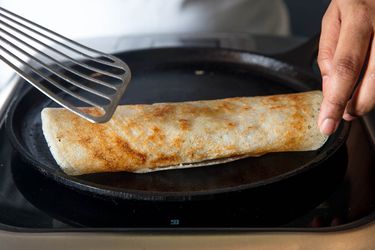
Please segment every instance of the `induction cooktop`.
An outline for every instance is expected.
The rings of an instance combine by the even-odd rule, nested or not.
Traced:
[[[231,215],[236,218],[237,214],[227,214],[228,218],[218,217],[215,226],[207,228],[204,224],[200,225],[199,221],[188,227],[180,223],[179,218],[172,218],[159,224],[152,224],[153,229],[193,230],[213,230],[288,231],[335,231],[339,229],[352,228],[371,222],[375,217],[375,154],[374,150],[375,116],[370,115],[364,119],[359,119],[352,122],[350,133],[346,143],[347,159],[347,165],[344,173],[337,173],[341,176],[333,183],[331,189],[327,190],[319,204],[287,218],[281,218],[273,223],[241,224],[230,225],[230,224],[221,225],[220,221],[230,221]],[[79,205],[80,202],[89,202],[78,198],[75,204],[63,204],[64,197],[60,195],[58,186],[51,186],[43,175],[34,171],[26,164],[12,147],[7,137],[4,124],[0,128],[0,228],[7,230],[44,232],[61,231],[127,231],[135,229],[142,230],[145,223],[141,221],[129,224],[122,222],[109,228],[102,223],[82,223],[72,209],[65,209],[64,206]],[[215,38],[209,37],[179,38],[175,36],[165,37],[153,37],[156,42],[144,43],[146,47],[156,47],[160,44],[171,46],[199,46],[241,48],[241,43],[246,45],[248,50],[257,50],[264,53],[268,44],[287,44],[283,49],[301,41],[292,39],[277,43],[274,38],[239,37],[236,44],[232,36],[219,35]],[[127,49],[129,40],[123,44],[123,48]],[[301,200],[310,198],[301,195]],[[139,41],[150,41],[138,37]],[[140,219],[148,220],[147,215]],[[276,53],[280,51],[268,51]],[[246,39],[251,39],[246,43]],[[21,87],[16,91],[21,91]],[[275,50],[275,46],[271,47]]]

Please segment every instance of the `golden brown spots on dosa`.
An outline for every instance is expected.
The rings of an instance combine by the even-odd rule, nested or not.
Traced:
[[[164,118],[169,116],[174,112],[174,108],[173,106],[169,104],[164,104],[166,105],[155,105],[155,108],[151,114],[156,118]]]
[[[293,148],[297,148],[303,145],[305,139],[304,134],[301,134],[300,131],[304,131],[305,129],[304,127],[306,123],[305,119],[306,119],[302,112],[300,111],[305,107],[300,107],[300,109],[296,109],[296,111],[291,115],[290,120],[291,129],[290,130],[286,130],[285,136],[286,140],[283,146],[284,149]],[[304,104],[299,104],[302,105]]]
[[[102,146],[106,147],[106,151],[99,147],[92,145],[90,152],[93,156],[96,159],[103,162],[105,168],[109,171],[114,169],[131,170],[133,165],[134,166],[145,163],[147,159],[146,155],[131,148],[129,144],[125,141],[119,137],[114,137],[112,143],[113,141],[113,147],[110,147],[103,145]],[[126,165],[121,164],[125,161],[131,163]]]
[[[269,96],[265,98],[264,101],[279,102],[280,101],[280,97],[278,96]]]
[[[84,107],[86,108],[81,108],[82,111],[96,117],[104,115],[104,111],[100,108],[94,107]]]
[[[234,145],[227,145],[229,146],[225,146],[225,150],[232,151],[234,151],[238,148]]]
[[[282,109],[286,108],[285,105],[274,105],[270,107],[271,110],[278,109]]]
[[[179,160],[179,156],[175,155],[166,155],[160,154],[162,155],[158,155],[157,158],[151,161],[150,160],[150,164],[157,166],[164,165],[169,165],[173,164],[177,161]]]
[[[190,122],[186,119],[179,119],[179,126],[181,130],[185,131],[189,129],[190,127]]]
[[[234,122],[228,122],[227,124],[228,128],[235,128],[236,127],[236,123]]]
[[[148,138],[149,141],[155,144],[161,144],[165,143],[165,135],[162,130],[158,127],[154,126],[152,129],[152,133]]]
[[[253,109],[251,106],[244,106],[241,108],[245,111],[247,111]]]
[[[67,133],[67,137],[73,137],[77,138],[76,141],[80,146],[86,150],[87,154],[91,156],[93,161],[97,161],[101,162],[103,170],[110,171],[117,170],[115,169],[130,170],[128,166],[143,164],[146,162],[147,156],[144,154],[133,149],[126,141],[113,131],[109,123],[101,124],[95,124],[86,121],[74,115],[71,120],[73,124],[72,129]],[[123,165],[123,161],[129,162],[130,164]]]
[[[228,101],[223,100],[218,107],[218,109],[222,111],[223,112],[230,111],[228,112],[235,111],[236,107],[236,105]]]
[[[181,147],[184,140],[182,138],[178,137],[176,139],[175,137],[172,143],[172,146],[175,148],[179,148]]]
[[[181,108],[181,114],[187,114],[191,117],[206,117],[215,118],[223,115],[223,111],[219,109],[216,107],[212,107],[204,105],[200,106],[183,105]]]
[[[172,165],[177,166],[182,163],[190,163],[231,156],[246,155],[261,155],[272,152],[311,150],[319,147],[327,140],[319,131],[316,125],[316,119],[322,98],[321,92],[315,91],[306,93],[274,96],[232,98],[217,100],[147,105],[129,105],[119,106],[110,122],[102,124],[93,124],[63,109],[46,109],[42,111],[43,132],[57,162],[67,174],[79,174],[99,172],[128,171],[144,171],[158,169]],[[83,109],[96,115],[98,110],[85,108]]]
[[[58,134],[57,133],[56,138],[60,143],[63,138],[64,137],[63,134]]]
[[[116,144],[119,145],[119,154],[126,154],[126,156],[131,158],[135,163],[142,164],[146,162],[147,158],[146,154],[139,152],[133,149],[132,148],[129,144],[129,143],[124,140],[118,137],[114,140],[116,140]]]

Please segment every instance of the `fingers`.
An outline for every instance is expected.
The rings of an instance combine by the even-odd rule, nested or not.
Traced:
[[[370,111],[375,107],[375,42],[372,42],[371,50],[370,51],[369,62],[367,68],[360,85],[356,89],[353,95],[346,108],[343,118],[349,121],[359,116],[363,116]]]
[[[335,52],[339,37],[340,29],[341,24],[340,23],[338,9],[334,5],[330,5],[327,10],[323,18],[322,23],[320,39],[319,44],[319,49],[317,61],[324,81],[328,75],[329,70],[330,71],[334,54]]]
[[[366,57],[367,52],[372,33],[372,29],[370,25],[366,24],[364,18],[353,11],[348,13],[341,22],[340,32],[338,42],[334,54],[331,67],[328,72],[323,87],[323,101],[318,121],[318,124],[322,133],[329,135],[335,131],[344,112],[346,105],[355,85]]]

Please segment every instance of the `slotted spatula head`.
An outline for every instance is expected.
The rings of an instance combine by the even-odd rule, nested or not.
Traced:
[[[130,68],[121,60],[116,57],[95,50],[80,44],[0,7],[0,59],[14,69],[19,75],[54,101],[78,115],[92,122],[101,123],[110,120],[131,78]],[[96,107],[95,112],[89,112],[83,107]]]

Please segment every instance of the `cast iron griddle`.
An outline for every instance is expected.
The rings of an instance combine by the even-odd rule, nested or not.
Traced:
[[[349,129],[348,123],[342,123],[338,130],[326,143],[322,148],[316,151],[289,153],[274,153],[259,157],[252,157],[224,164],[190,169],[162,171],[144,174],[123,173],[94,174],[72,177],[65,174],[61,171],[51,155],[42,133],[40,113],[45,106],[58,106],[34,88],[29,88],[13,102],[7,121],[8,134],[14,146],[28,164],[58,184],[88,195],[97,197],[124,200],[161,201],[192,201],[220,199],[235,193],[267,189],[267,195],[279,195],[280,185],[296,185],[295,189],[303,188],[298,182],[314,185],[319,182],[322,175],[329,178],[329,174],[334,175],[333,165],[342,162],[341,166],[346,166],[343,156],[338,162],[335,156],[345,140]],[[241,96],[253,96],[300,92],[319,88],[319,81],[315,75],[304,69],[269,57],[241,51],[203,48],[166,48],[125,52],[115,55],[125,61],[131,68],[133,77],[129,86],[120,103],[125,104],[205,100]],[[277,188],[276,192],[272,193],[272,187]],[[309,53],[300,56],[310,57]],[[289,55],[296,55],[295,51]]]

